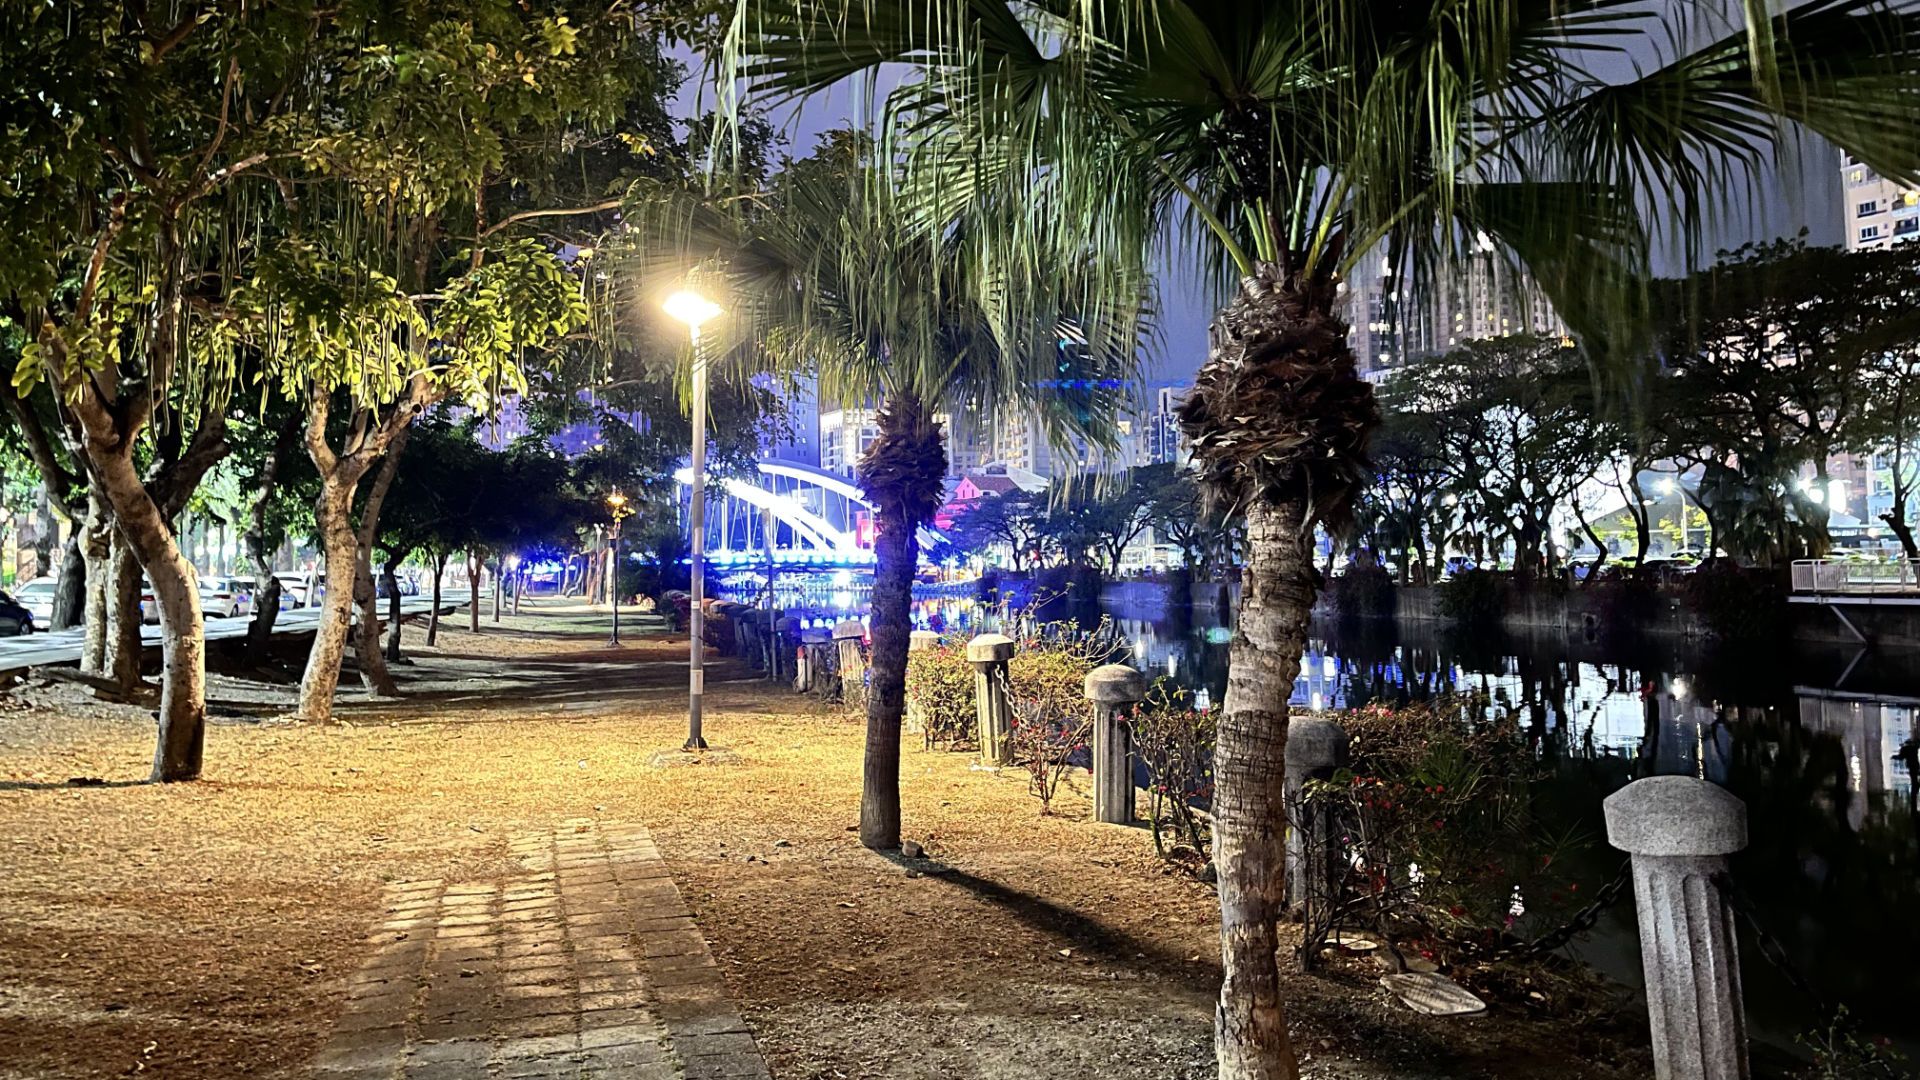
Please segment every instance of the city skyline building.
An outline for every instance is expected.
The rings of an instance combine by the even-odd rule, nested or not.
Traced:
[[[1920,190],[1905,188],[1842,151],[1840,156],[1843,189],[1842,232],[1845,248],[1849,252],[1878,249],[1920,237]]]
[[[1393,369],[1419,357],[1441,354],[1468,342],[1525,333],[1547,336],[1565,335],[1568,330],[1531,276],[1504,257],[1489,239],[1481,238],[1417,290],[1381,253],[1368,254],[1342,284],[1342,315],[1349,321],[1349,341],[1360,376],[1374,382],[1383,382]]]

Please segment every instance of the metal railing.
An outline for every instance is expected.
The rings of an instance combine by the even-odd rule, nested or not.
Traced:
[[[1817,595],[1920,594],[1920,565],[1916,561],[1902,558],[1888,561],[1865,561],[1822,559],[1797,559],[1791,566],[1792,592]]]

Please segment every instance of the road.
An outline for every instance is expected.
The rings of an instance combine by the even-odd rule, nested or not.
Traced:
[[[0,671],[17,670],[39,665],[78,662],[82,651],[84,631],[78,627],[67,630],[0,639]],[[313,633],[317,628],[322,608],[284,608],[275,621],[275,635]],[[252,615],[206,619],[205,638],[211,641],[246,637]],[[468,590],[443,590],[440,607],[443,615],[465,605],[468,599]],[[402,596],[401,609],[403,614],[425,614],[432,608],[430,596]],[[160,643],[160,628],[155,624],[142,627],[142,639],[145,644],[157,647]],[[382,614],[387,611],[387,600],[380,601]]]

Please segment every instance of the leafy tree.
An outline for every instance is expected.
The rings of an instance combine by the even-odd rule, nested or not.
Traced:
[[[751,329],[759,357],[779,370],[816,372],[822,399],[856,407],[877,403],[877,436],[857,466],[859,483],[876,509],[875,574],[871,606],[872,659],[860,834],[863,845],[882,850],[899,846],[899,732],[903,710],[912,582],[919,554],[917,534],[939,507],[946,468],[945,436],[935,415],[982,408],[1036,408],[1058,440],[1079,433],[1110,442],[1115,394],[1108,380],[1133,364],[1138,323],[1130,306],[1113,311],[1079,304],[1088,282],[1035,278],[1028,268],[992,262],[972,239],[968,221],[931,233],[896,199],[865,138],[840,132],[824,138],[815,154],[787,165],[764,192],[721,191],[718,198],[696,201],[666,190],[640,235],[658,261],[661,250],[701,261],[708,281],[727,284],[736,322],[720,331],[718,356],[741,355]],[[1031,314],[1015,323],[995,316],[1008,295],[1019,296]]]
[[[1920,283],[1920,261],[1903,248],[1853,254],[1781,241],[1744,246],[1713,267],[1663,289],[1664,351],[1675,374],[1671,384],[1684,434],[1680,441],[1704,469],[1699,495],[1719,537],[1765,564],[1825,552],[1829,544],[1828,460],[1837,453],[1870,446],[1882,416],[1875,396],[1899,388],[1885,366],[1920,337],[1920,316],[1912,311],[1911,298]],[[1802,469],[1812,468],[1812,485],[1798,483]]]
[[[1034,568],[1034,563],[1042,554],[1047,542],[1047,505],[1045,496],[1016,489],[1000,495],[984,495],[957,516],[952,531],[954,542],[963,550],[982,556],[995,547],[1004,549],[1014,570],[1023,573]]]
[[[1492,1],[1431,5],[1160,0],[1142,3],[871,2],[851,12],[805,0],[760,0],[740,6],[735,40],[756,89],[794,95],[908,66],[884,113],[890,154],[940,227],[964,204],[1009,210],[983,219],[980,247],[1015,265],[1136,268],[1169,233],[1240,286],[1214,319],[1208,359],[1181,416],[1204,481],[1245,512],[1249,554],[1217,747],[1215,810],[1225,976],[1215,1027],[1221,1080],[1296,1076],[1281,1005],[1275,923],[1283,850],[1279,795],[1287,706],[1317,588],[1309,551],[1315,523],[1344,527],[1357,491],[1372,478],[1364,453],[1378,418],[1369,388],[1357,378],[1336,309],[1339,276],[1358,259],[1385,257],[1429,279],[1460,247],[1484,237],[1534,275],[1595,356],[1609,355],[1636,326],[1631,304],[1646,270],[1647,219],[1679,238],[1697,238],[1714,208],[1746,191],[1735,181],[1777,140],[1810,128],[1889,176],[1920,180],[1911,17],[1871,0],[1816,0],[1774,15],[1748,4],[1749,25],[1727,25],[1684,5]],[[1623,52],[1642,61],[1630,78],[1605,77],[1586,67],[1588,56]]]

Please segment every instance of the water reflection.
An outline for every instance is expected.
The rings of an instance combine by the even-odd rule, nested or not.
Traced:
[[[1542,792],[1560,826],[1589,838],[1582,874],[1597,884],[1611,876],[1622,858],[1605,845],[1600,800],[1635,778],[1658,774],[1690,774],[1726,786],[1749,806],[1750,846],[1735,861],[1734,874],[1796,966],[1828,1002],[1843,1002],[1871,1030],[1899,1036],[1909,1057],[1920,1057],[1910,1010],[1920,946],[1920,854],[1911,757],[1903,757],[1920,703],[1920,653],[1872,653],[1798,645],[1711,651],[1674,641],[1604,642],[1491,634],[1459,635],[1430,626],[1317,626],[1290,698],[1295,704],[1328,708],[1471,693],[1493,709],[1520,712],[1550,777]],[[1110,616],[1142,668],[1219,701],[1226,684],[1229,630],[1188,610],[1052,611],[1087,625]],[[1759,1073],[1777,1072],[1781,1049],[1816,1022],[1814,1007],[1746,940],[1742,960]],[[1642,982],[1630,899],[1609,912],[1581,948],[1584,958],[1628,987]],[[965,600],[927,600],[915,612],[922,626],[970,634],[992,623],[992,614]]]

